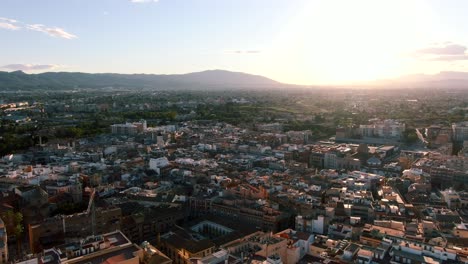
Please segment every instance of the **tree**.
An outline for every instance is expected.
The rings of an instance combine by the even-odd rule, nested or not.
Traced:
[[[411,144],[416,143],[419,139],[416,133],[415,129],[406,129],[403,133],[403,139],[406,144]]]
[[[11,210],[9,210],[2,214],[2,218],[5,224],[6,230],[8,235],[14,235],[16,239],[17,249],[19,255],[21,252],[21,240],[24,229],[23,226],[23,215],[19,212],[15,212]]]

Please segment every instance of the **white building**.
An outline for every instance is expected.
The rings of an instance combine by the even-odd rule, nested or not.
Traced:
[[[117,124],[111,125],[111,131],[113,134],[117,134],[134,135],[138,133],[145,132],[147,129],[147,124],[146,120],[141,120],[138,122],[121,124]]]
[[[149,167],[150,169],[156,171],[159,175],[160,173],[160,169],[165,167],[169,165],[169,162],[167,158],[165,157],[161,157],[163,158],[159,158],[155,159],[151,158],[149,162]]]
[[[325,221],[325,217],[321,215],[317,216],[317,219],[309,218],[299,215],[295,217],[296,228],[299,232],[300,231],[308,232],[318,234],[324,234],[325,230],[326,230]]]
[[[376,121],[369,125],[360,125],[359,128],[360,135],[364,137],[371,137],[394,138],[400,138],[405,130],[406,128],[405,124],[391,119],[380,121]]]

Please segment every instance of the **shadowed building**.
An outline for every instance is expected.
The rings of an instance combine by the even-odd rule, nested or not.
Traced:
[[[7,237],[6,228],[4,223],[2,219],[0,219],[0,256],[1,256],[0,260],[0,264],[8,263],[8,252]]]

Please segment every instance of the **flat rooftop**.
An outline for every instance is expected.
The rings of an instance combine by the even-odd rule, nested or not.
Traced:
[[[70,260],[68,263],[79,264],[102,264],[113,263],[117,261],[121,262],[121,261],[130,259],[135,257],[134,253],[140,250],[139,248],[132,244],[132,245],[122,247],[116,250],[109,252],[107,250],[99,251],[94,254],[84,256]]]

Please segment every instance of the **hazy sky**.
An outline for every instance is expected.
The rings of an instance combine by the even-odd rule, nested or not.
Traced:
[[[415,73],[435,73],[441,71],[468,71],[468,15],[468,0],[442,0],[438,1],[398,0],[381,1],[335,0],[133,0],[0,0],[0,70],[9,71],[20,69],[27,72],[67,71],[134,73],[182,73],[212,69],[223,69],[263,75],[282,82],[302,84],[329,83],[391,78],[397,76]]]

